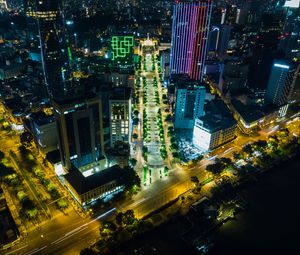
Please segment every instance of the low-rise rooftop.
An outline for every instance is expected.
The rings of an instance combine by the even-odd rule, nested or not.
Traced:
[[[115,180],[119,181],[121,178],[121,171],[123,171],[117,164],[113,166],[105,169],[89,176],[85,177],[83,175],[77,168],[73,166],[69,173],[67,173],[64,177],[68,182],[76,191],[80,195],[90,191],[107,183],[111,182]]]

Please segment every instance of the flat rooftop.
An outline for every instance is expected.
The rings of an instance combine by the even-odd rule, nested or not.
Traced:
[[[246,123],[251,123],[257,121],[270,114],[274,112],[277,108],[271,105],[264,106],[256,105],[246,105],[242,103],[242,102],[236,99],[233,99],[231,102],[236,111],[238,112]]]
[[[216,132],[216,131],[229,128],[237,124],[237,123],[233,118],[229,118],[223,117],[225,118],[219,118],[213,115],[206,115],[204,116],[199,118],[203,123],[203,127],[211,132]]]
[[[30,115],[30,116],[34,122],[36,122],[39,126],[51,123],[55,121],[54,115],[48,115],[43,112],[44,111],[38,111],[40,112],[35,112]]]
[[[73,166],[69,173],[67,173],[64,177],[68,182],[76,191],[79,195],[83,194],[112,181],[117,180],[117,181],[121,179],[121,171],[125,171],[117,165],[114,165],[114,166],[107,168],[89,176],[85,177],[84,176],[77,168]]]
[[[116,87],[112,89],[112,93],[110,97],[110,100],[129,100],[131,96],[131,88],[129,87]]]

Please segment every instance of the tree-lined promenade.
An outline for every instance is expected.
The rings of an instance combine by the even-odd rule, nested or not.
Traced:
[[[191,176],[191,181],[194,185],[193,189],[186,193],[186,196],[181,196],[179,201],[175,205],[179,211],[183,212],[180,207],[186,208],[188,204],[191,204],[201,197],[206,196],[213,197],[213,199],[219,203],[227,201],[241,183],[256,179],[256,174],[264,171],[272,167],[272,166],[293,155],[300,152],[300,139],[294,134],[290,133],[289,129],[285,128],[270,136],[265,140],[260,140],[244,145],[240,151],[236,151],[231,158],[227,157],[216,158],[214,162],[207,165],[205,170],[211,175],[207,180],[202,180],[196,176]],[[153,217],[143,217],[148,220],[140,220],[135,217],[132,210],[127,212],[118,214],[114,221],[104,222],[100,229],[100,239],[90,248],[85,249],[81,254],[102,254],[106,252],[110,252],[115,249],[116,245],[123,243],[132,238],[154,227]],[[202,189],[209,183],[208,189]],[[160,214],[154,214],[156,216],[161,218]]]

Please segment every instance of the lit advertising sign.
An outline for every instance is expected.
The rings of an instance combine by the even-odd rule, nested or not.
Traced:
[[[111,43],[112,51],[112,60],[123,58],[125,58],[133,54],[134,40],[133,36],[113,36],[112,39]]]

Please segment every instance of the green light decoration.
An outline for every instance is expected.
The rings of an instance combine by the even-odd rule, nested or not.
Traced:
[[[133,52],[134,40],[133,36],[114,36],[113,35],[111,44],[112,48],[112,60],[114,60],[120,58],[125,58],[132,54]]]
[[[66,48],[68,49],[68,55],[70,63],[72,62],[72,55],[70,47]]]

